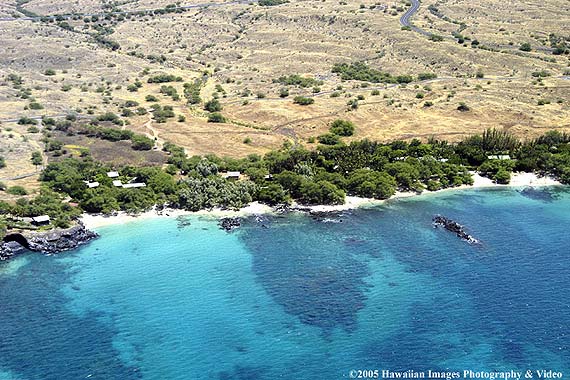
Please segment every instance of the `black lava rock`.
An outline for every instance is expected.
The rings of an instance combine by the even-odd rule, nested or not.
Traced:
[[[477,239],[467,233],[462,225],[455,221],[440,215],[435,215],[432,220],[435,228],[442,227],[451,232],[455,233],[457,236],[466,241],[473,244],[480,243]]]
[[[241,225],[241,219],[237,217],[227,217],[220,219],[220,220],[219,224],[221,229],[223,229],[229,232],[236,228],[239,228]]]

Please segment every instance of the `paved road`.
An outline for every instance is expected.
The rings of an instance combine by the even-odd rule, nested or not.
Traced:
[[[411,22],[411,18],[416,14],[420,7],[420,0],[411,0],[412,6],[401,16],[400,20],[400,24],[405,27],[409,27],[412,30],[416,32],[428,36],[432,34],[424,30],[415,26]]]
[[[413,31],[429,37],[433,34],[418,27],[412,24],[411,19],[418,11],[420,7],[420,0],[411,0],[412,6],[400,17],[400,23],[402,26],[409,27]],[[493,48],[497,49],[510,50],[518,50],[518,47],[509,45],[504,45],[488,43],[484,43],[483,45]],[[548,53],[553,51],[555,49],[544,46],[538,46],[533,49],[535,50]],[[442,36],[443,38],[447,39],[458,40],[454,37],[450,36]]]

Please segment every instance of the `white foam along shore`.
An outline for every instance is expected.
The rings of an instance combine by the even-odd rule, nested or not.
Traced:
[[[121,212],[111,216],[89,214],[83,213],[81,220],[88,229],[94,229],[108,225],[123,224],[138,220],[153,218],[186,216],[197,215],[216,217],[232,217],[256,215],[273,213],[274,211],[271,207],[257,202],[254,202],[238,211],[217,209],[192,212],[183,210],[171,209],[158,210],[154,209],[140,214],[134,215]],[[510,183],[506,185],[498,185],[491,180],[473,172],[474,184],[439,190],[435,192],[425,191],[419,194],[414,192],[397,192],[390,200],[436,193],[446,191],[466,189],[494,187],[524,187],[529,186],[533,187],[562,185],[558,181],[550,177],[540,177],[533,173],[521,173],[513,173]],[[292,208],[300,208],[317,212],[331,212],[348,210],[358,208],[375,206],[386,202],[386,200],[347,196],[344,205],[328,205],[302,206],[294,204]]]

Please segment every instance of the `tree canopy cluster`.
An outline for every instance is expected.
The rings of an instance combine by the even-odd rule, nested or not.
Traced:
[[[332,71],[334,73],[340,74],[342,80],[353,80],[364,81],[374,83],[409,83],[415,80],[412,75],[403,75],[393,76],[392,74],[374,69],[362,62],[357,62],[355,63],[338,63],[333,66]]]
[[[163,147],[169,156],[167,167],[109,167],[88,157],[66,159],[48,164],[41,176],[42,190],[39,196],[31,200],[23,198],[11,205],[0,201],[0,213],[22,216],[49,215],[60,225],[64,225],[82,210],[95,213],[108,213],[118,210],[137,212],[159,205],[194,210],[216,207],[239,208],[254,200],[272,204],[285,203],[294,200],[302,204],[343,204],[346,195],[386,199],[398,191],[412,191],[435,190],[472,183],[473,179],[468,169],[475,169],[499,183],[508,183],[512,171],[534,171],[555,176],[565,183],[570,183],[570,135],[553,130],[532,141],[521,141],[505,131],[489,130],[482,134],[469,137],[457,144],[431,139],[426,142],[418,140],[382,143],[366,140],[318,146],[315,150],[285,146],[261,156],[251,155],[243,159],[221,158],[213,155],[188,157],[183,148],[168,142]],[[142,182],[147,186],[139,188],[116,187],[107,175],[110,170],[119,171],[121,183]],[[348,121],[338,120],[331,124],[331,129],[345,134],[353,129]],[[239,180],[229,180],[219,175],[227,171],[239,171],[245,175]],[[99,182],[99,187],[89,188],[86,182]],[[62,202],[64,198],[71,199],[72,203]],[[107,131],[98,133],[121,133]]]

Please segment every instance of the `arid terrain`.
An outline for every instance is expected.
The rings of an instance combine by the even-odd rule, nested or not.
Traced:
[[[158,150],[166,140],[183,146],[189,154],[214,154],[241,157],[254,153],[261,154],[286,142],[313,147],[315,137],[326,132],[331,121],[340,118],[352,121],[358,126],[352,139],[386,140],[437,137],[454,141],[491,127],[508,130],[521,137],[531,138],[551,129],[570,131],[570,31],[570,2],[562,0],[536,1],[506,1],[424,0],[410,20],[423,34],[400,24],[400,19],[411,6],[411,2],[362,0],[357,2],[297,0],[271,6],[266,3],[192,0],[172,4],[166,1],[107,1],[3,0],[0,9],[0,154],[8,165],[0,170],[0,181],[9,186],[22,185],[32,191],[37,187],[37,168],[30,160],[32,151],[43,151],[44,163],[53,156],[44,150],[43,124],[22,123],[22,118],[50,117],[59,121],[72,114],[74,122],[85,123],[108,111],[120,116],[124,128],[153,138]],[[111,147],[109,142],[55,131],[50,136],[64,144],[63,156],[87,149],[98,159],[116,162],[116,156],[125,153],[124,163],[160,164],[165,161],[158,151],[155,155],[126,154],[129,145]],[[373,83],[361,80],[344,80],[331,70],[336,63],[359,63],[394,76],[413,75],[411,83]],[[209,122],[205,102],[218,97],[223,122]],[[151,105],[171,106],[174,114],[160,121],[151,111]],[[306,82],[288,84],[278,78],[297,74]],[[294,97],[301,95],[315,101],[308,105],[295,104]],[[159,76],[172,80],[150,84]],[[419,74],[433,74],[426,79],[417,78]]]

